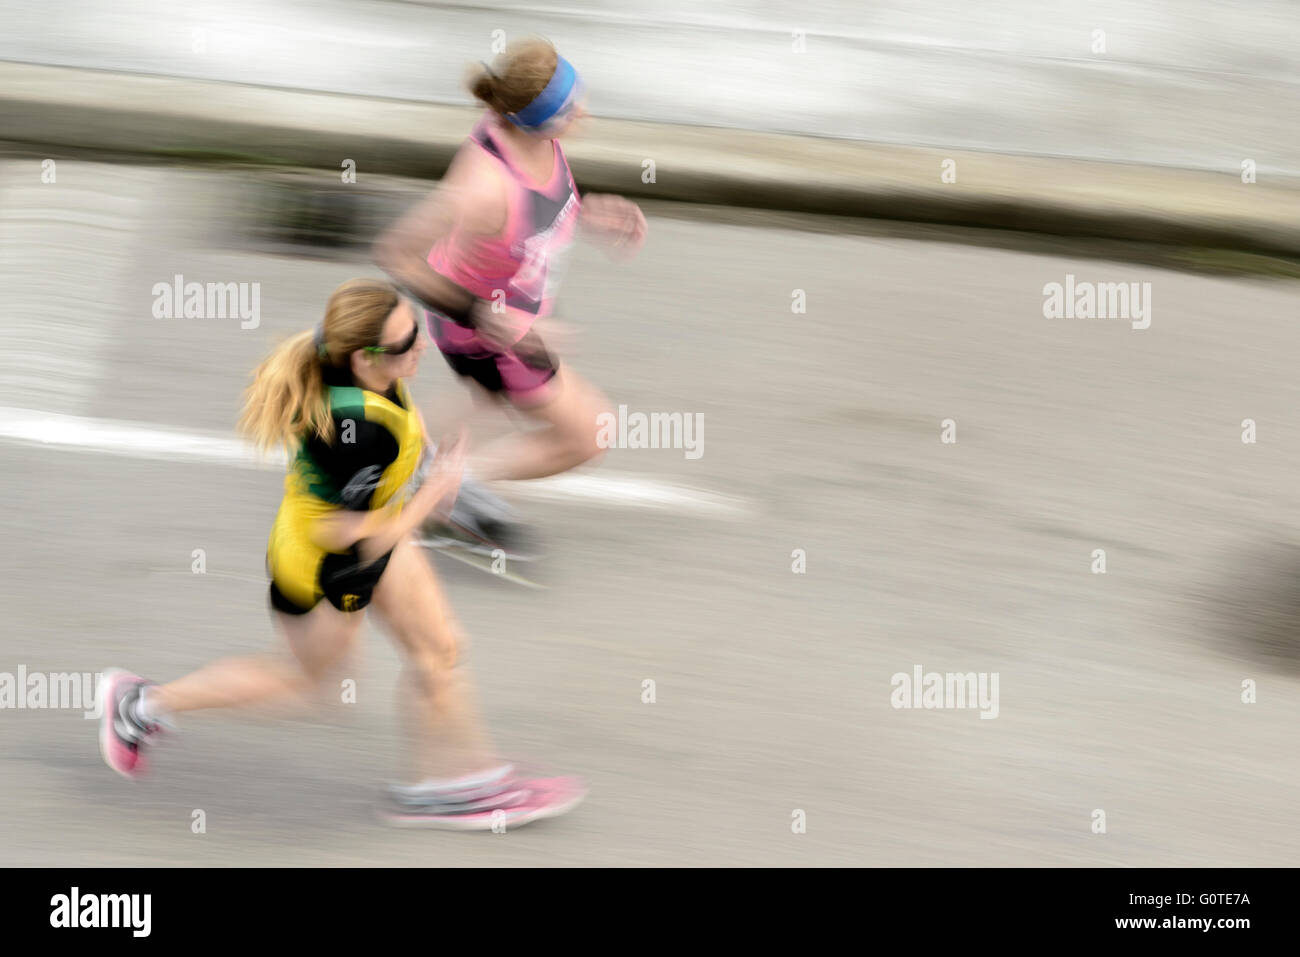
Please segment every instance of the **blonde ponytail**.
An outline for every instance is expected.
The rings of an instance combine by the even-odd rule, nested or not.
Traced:
[[[333,439],[333,421],[325,402],[325,390],[313,332],[307,331],[294,336],[279,345],[254,371],[252,384],[246,390],[244,408],[237,427],[261,450],[283,447],[292,455],[303,440],[313,434],[327,442]]]
[[[347,370],[352,352],[378,344],[386,319],[402,301],[394,285],[379,279],[351,279],[338,286],[331,295],[319,333],[315,330],[299,333],[279,345],[254,371],[252,384],[248,387],[238,429],[264,451],[283,446],[291,455],[305,441],[314,436],[328,444],[334,440],[335,429],[326,394],[324,368]]]

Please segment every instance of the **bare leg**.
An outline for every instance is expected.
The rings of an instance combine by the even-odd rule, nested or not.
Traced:
[[[344,614],[322,600],[309,614],[297,617],[276,612],[275,617],[297,661],[269,655],[217,660],[184,677],[148,690],[150,708],[167,713],[256,704],[309,692],[332,667],[344,658],[359,633],[363,614]]]
[[[471,682],[464,665],[459,664],[459,628],[452,615],[435,573],[410,540],[398,544],[375,592],[373,605],[407,658],[399,688],[399,706],[410,747],[408,762],[412,784],[431,777],[443,778],[459,776],[489,768],[495,763],[487,734],[476,709]]]
[[[598,416],[609,409],[608,400],[596,387],[572,372],[562,371],[554,379],[555,396],[544,405],[521,410],[530,419],[544,424],[542,428],[512,434],[485,447],[476,456],[474,474],[483,481],[532,479],[556,474],[603,456],[603,451],[596,441],[599,430]]]
[[[500,421],[499,411],[508,408],[508,403],[498,394],[490,393],[473,379],[463,377],[462,381],[467,388],[463,394],[456,394],[456,398],[444,398],[439,400],[424,413],[425,421],[431,436],[436,440],[441,436],[455,433],[460,427],[467,427],[472,434],[480,433],[480,424],[490,423],[499,431],[504,423]]]

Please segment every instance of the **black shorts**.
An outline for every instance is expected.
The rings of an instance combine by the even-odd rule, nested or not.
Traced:
[[[370,603],[375,589],[392,556],[392,550],[372,562],[365,562],[354,547],[345,554],[327,553],[321,562],[317,574],[317,591],[337,609],[344,612],[354,612],[362,610]],[[306,608],[287,598],[273,580],[270,586],[270,603],[273,608],[286,614],[301,615],[311,611],[319,600]]]
[[[543,404],[551,398],[551,382],[557,374],[558,363],[535,330],[530,330],[509,348],[502,350],[474,332],[432,313],[427,313],[433,338],[448,364],[458,375],[472,379],[491,394],[504,396],[517,406],[526,407]]]

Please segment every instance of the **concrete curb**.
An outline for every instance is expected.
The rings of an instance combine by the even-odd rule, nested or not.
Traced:
[[[1300,181],[1272,179],[1244,185],[1238,175],[1039,157],[910,148],[732,130],[601,120],[565,146],[582,189],[668,200],[1235,249],[1300,257]],[[359,178],[369,173],[433,178],[441,175],[478,113],[467,108],[25,64],[0,63],[0,138],[53,151],[59,148],[93,149],[204,161],[279,163],[334,171],[347,159],[355,160]],[[954,160],[957,183],[940,182],[943,161]],[[645,161],[654,162],[655,182],[642,182]]]

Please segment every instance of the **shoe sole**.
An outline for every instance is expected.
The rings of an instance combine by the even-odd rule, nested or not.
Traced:
[[[448,536],[424,536],[415,539],[417,545],[437,550],[444,550],[455,548],[488,558],[494,558],[493,553],[498,550],[502,551],[506,560],[518,562],[533,562],[545,557],[540,554],[527,554],[515,552],[493,543],[470,539],[464,539]]]
[[[435,816],[423,817],[403,815],[381,810],[379,814],[380,820],[392,827],[419,828],[459,831],[492,831],[492,820],[479,817],[458,820],[455,816]],[[587,793],[584,789],[565,801],[537,808],[506,821],[505,829],[510,830],[536,821],[560,816],[574,809],[585,799]]]
[[[508,568],[498,571],[494,568],[495,559],[469,548],[465,548],[457,543],[434,544],[429,540],[417,540],[417,544],[437,553],[451,558],[492,576],[527,588],[538,590],[547,590],[548,586],[526,577]]]
[[[117,744],[113,724],[116,708],[116,691],[122,681],[140,677],[121,669],[107,669],[103,674],[102,691],[104,712],[100,720],[99,741],[102,759],[113,771],[130,780],[135,780],[143,771],[139,763],[132,770],[125,770],[109,756]]]

